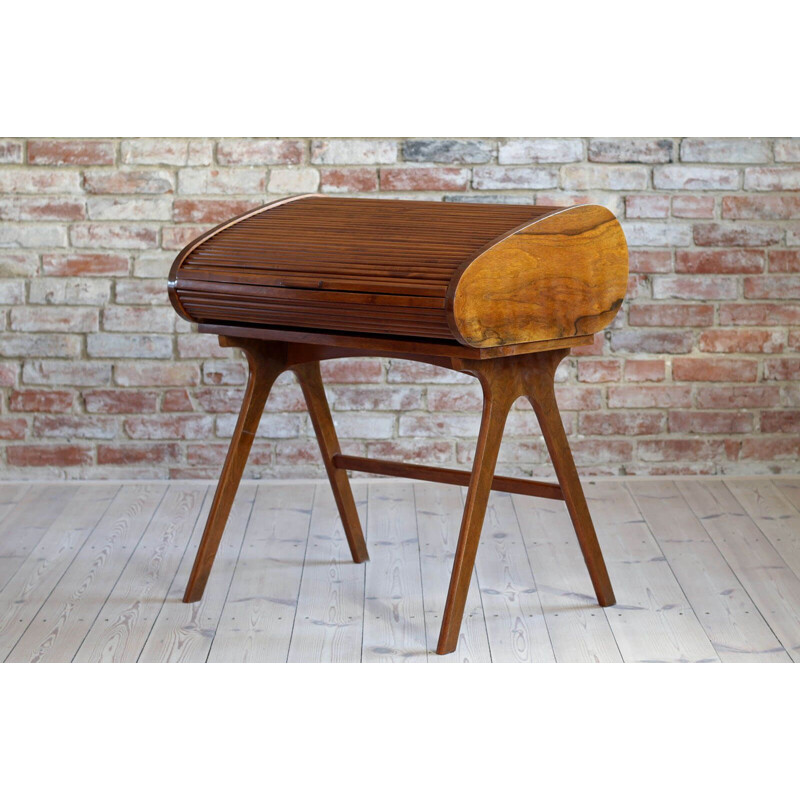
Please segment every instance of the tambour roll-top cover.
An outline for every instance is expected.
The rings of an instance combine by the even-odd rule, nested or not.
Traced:
[[[612,319],[624,295],[628,254],[620,227],[610,211],[597,206],[553,207],[344,198],[312,195],[279,201],[223,224],[188,245],[176,260],[170,275],[170,296],[178,312],[191,321],[270,327],[285,327],[453,340],[479,347],[582,335],[601,329]]]

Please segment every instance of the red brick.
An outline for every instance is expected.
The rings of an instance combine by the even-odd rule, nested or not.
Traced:
[[[800,168],[782,167],[754,167],[745,170],[745,180],[744,185],[746,189],[761,191],[795,191],[800,190]]]
[[[221,141],[217,148],[217,160],[220,165],[251,165],[298,164],[302,162],[305,148],[304,144],[298,140],[264,139],[259,140],[249,139],[231,139]]]
[[[183,415],[166,415],[154,417],[131,417],[126,420],[124,426],[125,432],[133,439],[204,439],[213,437],[213,419],[207,415]]]
[[[28,424],[27,420],[23,418],[0,418],[0,440],[19,440],[24,439],[27,430]]]
[[[694,242],[699,246],[742,247],[761,247],[779,244],[783,238],[783,231],[781,227],[773,224],[745,223],[735,224],[714,223],[699,223],[694,226]]]
[[[714,218],[715,198],[707,196],[688,196],[676,196],[672,198],[672,216],[678,218]]]
[[[656,382],[665,380],[666,366],[664,361],[660,359],[657,360],[629,359],[625,362],[624,374],[625,380],[635,382]]]
[[[339,359],[322,362],[321,369],[323,380],[327,383],[373,383],[380,382],[383,374],[381,364],[377,359],[357,359]]]
[[[735,299],[738,293],[736,279],[729,276],[710,275],[699,277],[682,275],[673,277],[661,276],[653,276],[653,298],[658,299],[666,299],[670,298],[690,300],[716,300]]]
[[[577,377],[580,382],[590,382],[590,383],[619,381],[621,376],[621,362],[617,360],[582,360],[578,360],[577,369]]]
[[[262,204],[254,200],[212,199],[192,199],[176,198],[173,205],[173,218],[175,222],[184,223],[193,223],[216,224],[242,214],[257,207]]]
[[[62,415],[52,416],[46,416],[38,415],[34,418],[33,435],[39,438],[113,439],[118,433],[118,424],[116,420],[96,417],[88,417],[78,414],[71,416]]]
[[[625,199],[625,216],[630,219],[637,218],[665,218],[669,216],[669,212],[670,200],[668,195],[628,195]]]
[[[680,381],[719,382],[753,382],[757,379],[758,367],[758,361],[754,360],[717,358],[676,357],[673,361],[673,379]]]
[[[686,251],[676,251],[676,264],[675,271],[679,273],[706,274],[721,274],[760,273],[764,271],[764,250],[737,249],[735,250]]]
[[[229,388],[205,387],[195,391],[195,397],[200,408],[204,411],[211,413],[237,413],[241,407],[244,394],[244,389],[240,388]]]
[[[605,344],[605,338],[603,332],[594,334],[594,338],[592,343],[588,345],[583,345],[571,348],[572,355],[577,356],[595,356],[604,354]]]
[[[630,325],[644,327],[706,327],[714,324],[714,309],[712,305],[700,304],[679,304],[652,303],[648,304],[635,304],[630,306],[628,319]]]
[[[719,320],[721,325],[795,325],[800,324],[800,305],[794,304],[747,303],[737,303],[733,304],[721,304],[719,308]]]
[[[320,190],[324,192],[335,193],[343,192],[350,193],[373,192],[378,190],[378,176],[376,168],[359,168],[322,169]]]
[[[15,386],[17,379],[17,365],[8,363],[4,364],[0,362],[0,386]]]
[[[627,411],[599,411],[579,414],[579,430],[582,434],[610,436],[618,435],[631,436],[656,434],[664,431],[664,420],[665,416],[663,412]]]
[[[795,273],[800,272],[800,250],[769,250],[769,268],[770,272],[786,273]]]
[[[84,175],[83,185],[86,191],[91,194],[159,194],[170,193],[174,191],[174,179],[171,172],[161,169],[151,170],[87,171]]]
[[[635,250],[629,253],[629,268],[631,273],[645,274],[662,273],[668,273],[672,271],[672,255],[671,251],[667,250],[645,251]]]
[[[398,386],[382,387],[360,386],[334,386],[330,390],[332,408],[336,410],[408,410],[422,408],[422,389],[416,387]]]
[[[775,380],[779,381],[796,380],[800,379],[800,358],[784,358],[780,359],[767,359],[764,363],[764,376],[765,380]]]
[[[115,382],[120,386],[197,386],[200,382],[200,371],[198,365],[181,363],[153,364],[122,363],[114,365],[114,372]]]
[[[87,412],[92,413],[116,414],[139,413],[151,413],[156,411],[158,394],[154,392],[105,389],[83,391],[83,396]]]
[[[125,465],[174,463],[180,459],[180,446],[174,443],[144,445],[134,444],[99,444],[97,450],[97,464],[102,465]]]
[[[93,454],[91,446],[74,444],[54,445],[40,445],[26,444],[26,445],[7,446],[7,461],[10,466],[30,467],[53,466],[63,467],[87,465],[93,463]]]
[[[691,406],[691,387],[685,386],[663,385],[665,386],[613,386],[608,388],[608,408],[675,408]]]
[[[708,408],[717,409],[732,408],[741,409],[769,407],[779,405],[780,401],[780,393],[778,387],[752,386],[706,386],[697,388],[696,403],[698,408]]]
[[[429,409],[433,411],[480,411],[483,405],[482,394],[478,386],[460,386],[430,387],[427,393],[427,404]]]
[[[796,351],[800,350],[800,329],[791,329],[788,334],[788,349]]]
[[[63,413],[72,411],[73,403],[73,392],[64,390],[15,390],[10,393],[9,400],[9,410],[24,412],[38,412]]]
[[[85,209],[83,201],[77,200],[72,198],[8,196],[0,198],[0,220],[23,221],[52,220],[74,221],[85,219]]]
[[[599,389],[579,386],[556,386],[555,392],[559,409],[563,412],[573,410],[591,410],[601,408],[601,394]]]
[[[745,433],[753,431],[753,415],[747,412],[731,411],[691,411],[675,410],[668,413],[668,426],[671,433],[722,434]]]
[[[778,299],[795,300],[800,299],[800,275],[770,275],[762,277],[749,277],[744,279],[744,297],[751,299]]]
[[[739,459],[744,460],[755,460],[763,462],[769,462],[774,460],[789,459],[796,461],[800,456],[800,437],[791,437],[784,434],[776,437],[747,438],[743,441]]]
[[[48,165],[52,166],[71,165],[113,165],[115,160],[115,147],[112,142],[97,140],[30,140],[27,145],[28,163],[35,165]]]
[[[775,353],[782,352],[784,345],[784,335],[781,331],[749,330],[727,330],[718,328],[700,333],[698,345],[700,350],[706,352],[729,353]]]
[[[186,389],[172,389],[165,391],[162,402],[162,411],[167,412],[177,412],[194,411],[194,407],[191,399]]]
[[[42,274],[49,276],[127,276],[129,269],[129,258],[125,255],[90,253],[75,253],[71,254],[45,254],[42,259]]]
[[[774,220],[800,219],[800,197],[794,196],[766,195],[764,196],[725,196],[722,201],[722,217],[729,219]]]
[[[787,410],[785,411],[763,411],[761,414],[761,431],[764,433],[800,433],[800,410]]]
[[[665,440],[639,440],[637,448],[639,458],[644,461],[683,461],[718,460],[722,458],[735,458],[738,447],[738,443],[734,441],[703,439],[667,439]]]
[[[612,331],[611,336],[611,350],[616,351],[638,353],[687,353],[692,349],[693,335],[691,331],[677,331],[624,329]]]
[[[380,188],[385,191],[413,191],[460,190],[466,189],[469,181],[470,170],[457,168],[383,168],[380,173]]]

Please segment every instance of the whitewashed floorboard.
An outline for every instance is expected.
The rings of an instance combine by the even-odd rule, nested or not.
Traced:
[[[686,503],[674,482],[665,481],[631,482],[629,488],[634,498],[697,616],[722,661],[769,662],[787,662],[790,658],[709,536]]]
[[[291,484],[286,486],[259,485],[230,588],[208,658],[208,662],[286,662],[296,611],[316,487],[309,484]]]
[[[413,484],[383,481],[370,483],[368,492],[366,539],[370,558],[366,564],[363,644],[362,642],[362,662],[427,662],[427,651],[419,548]]]
[[[143,484],[123,487],[43,605],[7,659],[10,662],[67,662],[72,660],[90,628],[109,596],[166,491],[166,485]]]

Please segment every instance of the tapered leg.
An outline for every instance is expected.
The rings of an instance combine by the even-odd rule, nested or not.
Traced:
[[[280,343],[220,338],[222,346],[238,346],[244,350],[249,364],[248,382],[239,416],[231,441],[183,600],[188,603],[197,601],[201,599],[233,503],[268,395],[275,380],[286,368],[285,346]]]
[[[456,648],[470,582],[473,570],[499,449],[508,412],[517,395],[514,391],[514,382],[504,369],[495,371],[490,369],[490,375],[479,375],[484,389],[484,402],[481,424],[449,587],[437,649],[437,653],[441,655],[453,652]]]
[[[340,516],[353,560],[358,563],[368,560],[368,552],[346,470],[336,467],[333,462],[334,456],[340,453],[339,443],[325,394],[318,361],[312,361],[292,367],[301,386],[319,445],[324,463]]]
[[[535,411],[582,551],[598,601],[601,606],[615,605],[615,597],[575,465],[557,405],[554,388],[554,374],[560,360],[568,354],[569,350],[557,350],[526,357],[523,372],[527,393]]]

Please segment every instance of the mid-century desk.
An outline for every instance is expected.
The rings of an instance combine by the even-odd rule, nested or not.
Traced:
[[[615,599],[556,402],[554,370],[573,346],[586,344],[615,317],[626,291],[628,264],[625,237],[614,215],[602,206],[551,207],[424,202],[303,195],[278,201],[219,225],[187,246],[177,257],[169,277],[170,298],[179,315],[199,325],[199,331],[219,335],[221,345],[242,348],[250,366],[244,399],[184,598],[192,603],[202,596],[271,386],[284,370],[294,371],[302,389],[354,561],[362,562],[369,557],[346,471],[350,470],[469,486],[437,650],[441,655],[455,650],[490,490],[495,489],[565,501],[600,605],[614,605]],[[476,376],[483,390],[483,413],[471,472],[358,457],[341,452],[320,376],[320,360],[352,356],[396,357],[432,364]],[[507,414],[518,397],[527,397],[535,410],[559,483],[493,475]]]

